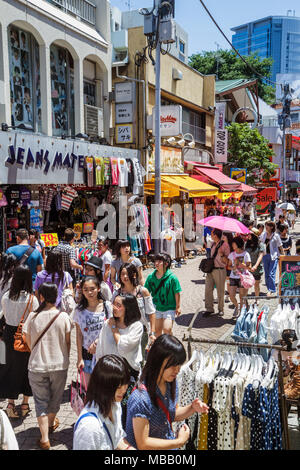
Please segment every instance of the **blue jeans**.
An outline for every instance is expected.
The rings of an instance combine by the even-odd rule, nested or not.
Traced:
[[[273,292],[271,293],[276,293],[276,274],[278,263],[278,258],[274,260],[271,259],[271,255],[270,254],[266,254],[263,258],[264,269],[265,273],[265,280],[268,291]]]

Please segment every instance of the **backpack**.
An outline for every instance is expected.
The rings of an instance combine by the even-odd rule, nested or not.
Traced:
[[[72,291],[69,289],[64,289],[62,294],[61,301],[61,310],[67,313],[68,313],[71,317],[76,307],[76,304],[73,295]]]

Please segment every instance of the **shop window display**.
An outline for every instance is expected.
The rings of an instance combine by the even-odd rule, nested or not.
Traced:
[[[70,54],[66,49],[53,45],[50,48],[51,87],[52,107],[52,120],[53,134],[61,136],[62,134],[69,135],[74,134],[74,85],[73,64],[73,60]]]
[[[37,42],[31,34],[12,25],[9,29],[9,43],[10,81],[12,124],[14,126],[25,125],[29,126],[34,130],[40,130],[41,124],[41,110],[40,87],[40,72],[39,49]]]

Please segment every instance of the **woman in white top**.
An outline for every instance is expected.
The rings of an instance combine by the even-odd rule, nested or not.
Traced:
[[[112,304],[108,301],[104,301],[101,292],[101,283],[97,277],[88,276],[84,278],[81,284],[82,297],[75,311],[73,320],[76,326],[77,350],[77,366],[78,370],[83,369],[87,386],[94,366],[93,356],[95,353],[100,332],[104,324],[105,320],[112,316]]]
[[[119,273],[120,282],[121,286],[119,290],[114,292],[112,299],[112,302],[118,295],[127,293],[134,295],[137,299],[141,314],[141,321],[144,326],[144,333],[142,339],[142,352],[143,356],[147,344],[152,345],[156,338],[155,331],[156,310],[153,303],[152,297],[147,288],[138,284],[138,271],[134,264],[126,263],[121,266]]]
[[[137,380],[140,370],[140,364],[142,360],[141,343],[143,332],[143,325],[141,321],[141,315],[138,303],[136,297],[130,294],[121,294],[114,299],[113,306],[113,317],[106,321],[100,333],[99,340],[97,344],[96,355],[96,360],[108,354],[113,354],[125,358],[131,368],[130,373]]]
[[[236,298],[236,291],[239,287],[240,305],[241,309],[244,302],[243,298],[247,296],[249,290],[242,287],[238,271],[242,271],[246,270],[248,271],[251,267],[251,258],[249,254],[244,247],[245,246],[244,241],[240,236],[233,238],[232,243],[233,252],[230,253],[228,257],[229,263],[227,269],[231,271],[229,279],[230,284],[229,287],[229,291],[230,299],[234,305],[235,309],[233,315],[234,318],[238,317],[240,313],[238,302]]]
[[[41,434],[41,438],[37,443],[40,449],[45,450],[50,450],[49,433],[53,433],[59,425],[59,420],[55,417],[59,411],[66,383],[69,364],[69,357],[71,341],[70,338],[72,324],[69,315],[65,312],[61,312],[56,308],[57,292],[58,290],[56,284],[44,283],[39,289],[38,293],[41,303],[38,309],[30,314],[23,327],[23,332],[31,351],[28,367],[29,372],[28,375],[34,398],[36,414]]]
[[[21,416],[24,418],[30,411],[28,402],[32,392],[28,379],[28,364],[30,352],[20,352],[14,350],[14,337],[18,326],[26,310],[26,318],[31,311],[37,308],[39,304],[37,298],[33,295],[32,278],[32,274],[30,268],[26,265],[21,265],[15,269],[11,284],[10,290],[4,294],[1,301],[2,309],[6,324],[4,329],[3,340],[6,346],[6,364],[0,367],[0,398],[9,400],[6,411],[10,418],[20,418],[19,414],[16,409],[15,402],[21,393],[23,396],[23,401],[21,407]]]
[[[124,360],[118,356],[108,355],[103,357],[99,360],[92,373],[86,396],[86,404],[79,417],[74,427],[73,450],[135,450],[125,439],[126,435],[122,427],[121,416],[122,411],[120,404],[127,390],[130,377],[128,368]]]

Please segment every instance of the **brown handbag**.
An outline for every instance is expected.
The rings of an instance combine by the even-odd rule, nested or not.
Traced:
[[[22,331],[24,323],[25,323],[25,316],[28,311],[28,313],[27,317],[31,311],[32,306],[33,302],[33,295],[31,295],[28,301],[23,315],[21,319],[16,332],[14,336],[14,350],[20,352],[30,352],[30,349],[27,344],[25,340],[25,338]]]

